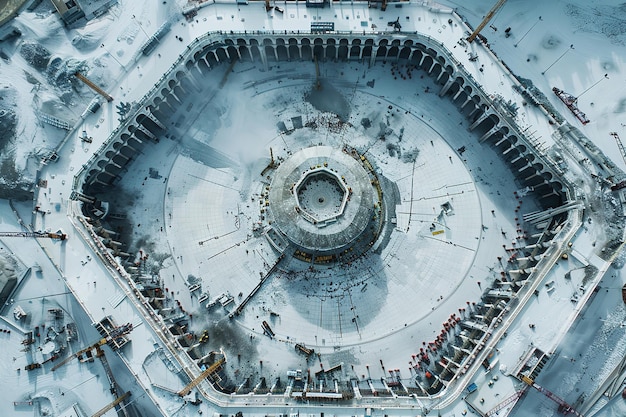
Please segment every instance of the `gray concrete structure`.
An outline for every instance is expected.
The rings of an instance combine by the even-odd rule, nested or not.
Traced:
[[[376,202],[374,190],[370,177],[360,162],[344,151],[326,146],[314,146],[298,151],[285,161],[276,169],[269,193],[269,206],[273,220],[273,226],[286,236],[289,241],[299,250],[308,254],[319,256],[332,256],[348,250],[361,235],[372,221]]]

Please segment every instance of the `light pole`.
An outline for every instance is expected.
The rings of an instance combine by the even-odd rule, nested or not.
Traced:
[[[136,22],[139,26],[142,31],[147,38],[148,39],[150,38],[146,31],[144,29],[140,21],[137,20],[135,15],[132,15],[132,19],[136,21]]]
[[[104,44],[101,44],[101,48],[103,48],[116,62],[120,65],[123,70],[125,70],[125,66],[106,48]]]
[[[589,87],[575,97],[575,101],[576,101],[584,94],[600,83],[602,81],[609,78],[608,75],[609,74],[603,74],[605,75]]]
[[[517,47],[518,45],[526,36],[541,20],[542,22],[542,18],[543,17],[539,16],[538,21],[535,22],[514,45],[514,47]]]
[[[550,65],[543,71],[540,73],[543,75],[554,65],[567,54],[570,50],[574,49],[574,47],[572,43],[569,48],[565,50],[561,56],[560,56]]]

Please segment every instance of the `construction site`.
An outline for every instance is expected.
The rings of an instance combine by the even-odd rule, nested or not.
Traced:
[[[102,37],[97,51],[109,59],[92,66],[90,52],[57,65],[63,100],[78,116],[71,120],[60,111],[38,115],[53,144],[40,153],[32,202],[0,205],[1,322],[3,385],[10,386],[10,404],[0,404],[1,415],[118,416],[340,416],[614,416],[626,411],[626,276],[622,275],[626,204],[626,153],[620,136],[625,125],[598,123],[596,92],[616,76],[606,64],[577,84],[529,80],[523,63],[517,68],[499,56],[511,53],[544,22],[552,8],[518,30],[507,25],[521,6],[486,0],[480,13],[444,2],[267,2],[166,2],[149,12],[140,4],[53,5],[64,26],[86,25],[72,43],[89,42],[88,30]],[[560,47],[534,71],[542,76],[579,49]],[[104,21],[118,22],[116,44],[105,38]]]

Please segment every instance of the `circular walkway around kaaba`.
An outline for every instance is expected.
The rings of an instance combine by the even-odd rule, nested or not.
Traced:
[[[329,146],[313,146],[298,151],[282,162],[275,171],[269,194],[269,207],[273,220],[272,225],[285,236],[298,249],[311,254],[324,255],[337,254],[349,248],[364,232],[374,217],[375,194],[370,176],[361,163],[346,152]]]

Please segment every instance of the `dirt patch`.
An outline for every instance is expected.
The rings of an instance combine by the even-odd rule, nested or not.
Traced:
[[[350,105],[344,96],[329,83],[321,79],[319,89],[313,88],[309,93],[305,95],[305,100],[315,107],[318,110],[322,112],[327,112],[336,114],[342,122],[346,122],[349,118],[351,110]]]

